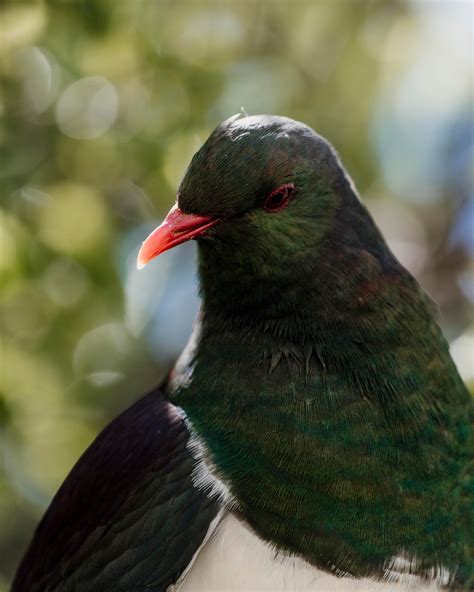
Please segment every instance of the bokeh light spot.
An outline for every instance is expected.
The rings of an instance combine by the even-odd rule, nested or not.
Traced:
[[[43,112],[48,108],[55,98],[59,87],[59,76],[57,65],[50,54],[44,50],[37,47],[30,47],[18,51],[16,55],[15,63],[21,76],[23,87],[23,92],[28,108],[38,114]]]
[[[63,307],[70,307],[79,302],[84,295],[88,287],[88,281],[86,273],[83,267],[77,262],[72,259],[66,258],[59,258],[52,261],[48,266],[42,278],[42,284],[46,293],[53,303]]]
[[[126,359],[133,347],[132,340],[124,325],[117,322],[112,322],[95,328],[82,336],[77,344],[73,357],[74,370],[79,378],[85,379],[94,386],[107,386],[111,380],[115,382],[123,377],[123,370],[126,366]]]
[[[56,120],[59,127],[65,135],[78,139],[88,139],[98,137],[110,129],[116,120],[118,112],[118,95],[113,85],[104,78],[99,76],[93,76],[80,79],[68,86],[59,99],[56,109]]]
[[[0,12],[0,49],[5,52],[14,48],[23,46],[34,41],[41,32],[45,26],[47,21],[45,8],[40,2],[34,5],[26,6],[14,6],[3,8]]]
[[[108,227],[108,222],[104,205],[98,192],[89,186],[70,183],[59,183],[44,189],[51,197],[49,204],[40,210],[38,220],[40,238],[51,248],[59,252],[71,255],[89,252],[98,246],[106,238]]]

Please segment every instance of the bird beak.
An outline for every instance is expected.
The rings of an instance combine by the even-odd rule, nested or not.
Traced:
[[[166,217],[162,224],[153,231],[146,239],[143,243],[138,254],[137,263],[138,269],[142,269],[148,262],[160,254],[188,240],[200,237],[220,220],[212,216],[205,216],[183,213],[175,204]]]

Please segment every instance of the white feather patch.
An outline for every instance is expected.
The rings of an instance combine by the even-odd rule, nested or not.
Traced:
[[[397,575],[393,565],[390,582],[381,582],[366,578],[358,579],[340,578],[315,568],[302,559],[277,553],[271,546],[263,541],[233,515],[229,513],[224,518],[199,552],[185,578],[181,578],[172,590],[178,592],[392,592],[434,592],[440,589],[440,584],[436,581],[429,582],[409,573],[405,573],[402,565],[397,565],[401,568]]]

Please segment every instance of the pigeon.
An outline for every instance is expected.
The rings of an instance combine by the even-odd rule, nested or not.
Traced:
[[[114,419],[83,454],[51,502],[16,573],[12,592],[151,591],[155,592],[370,591],[468,589],[473,585],[473,509],[472,400],[450,356],[449,347],[437,323],[435,305],[390,250],[331,144],[305,124],[278,115],[238,116],[223,121],[193,157],[178,188],[176,202],[161,225],[143,242],[137,259],[140,268],[165,251],[192,239],[197,241],[201,306],[188,343],[165,382]]]

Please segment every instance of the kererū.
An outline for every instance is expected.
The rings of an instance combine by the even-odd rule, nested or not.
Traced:
[[[13,592],[64,592],[143,591],[152,592],[348,591],[468,589],[473,583],[473,563],[471,399],[450,356],[448,346],[436,322],[434,305],[390,251],[331,145],[306,125],[281,116],[232,116],[217,127],[192,160],[177,193],[177,201],[163,223],[146,239],[139,253],[139,267],[166,250],[192,238],[198,241],[201,308],[188,344],[165,382],[111,422],[81,457],[54,498],[39,525],[14,580]]]

